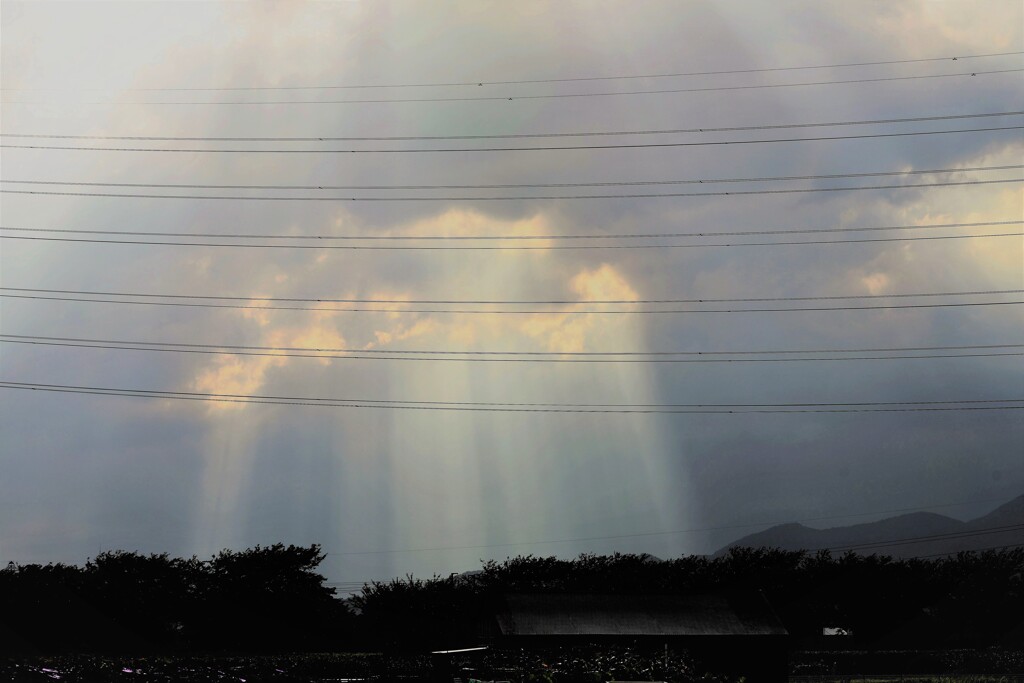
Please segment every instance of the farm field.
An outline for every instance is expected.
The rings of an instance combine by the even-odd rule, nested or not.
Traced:
[[[790,658],[790,681],[797,683],[836,681],[898,680],[905,681],[1024,681],[1024,650],[1003,648],[981,649],[909,650],[860,651],[856,650],[806,650],[792,652]]]
[[[202,683],[273,681],[277,683],[365,681],[430,681],[433,671],[429,656],[370,653],[326,653],[322,654],[167,656],[130,657],[71,655],[12,658],[0,661],[0,679],[17,683],[33,681],[64,681],[70,683],[140,683],[182,681]],[[990,649],[985,650],[813,651],[799,651],[792,653],[789,680],[793,683],[869,683],[873,681],[911,683],[1021,683],[1024,679],[1024,650]],[[548,681],[573,683],[616,679],[724,683],[730,678],[696,670],[685,652],[664,654],[644,653],[626,647],[584,651],[578,650],[552,652],[496,651],[481,659],[457,663],[466,666],[459,671],[462,680]]]

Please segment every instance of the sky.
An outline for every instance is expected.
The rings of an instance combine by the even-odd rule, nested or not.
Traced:
[[[757,130],[753,127],[1024,111],[1024,7],[1018,2],[324,2],[6,2],[0,5],[2,104],[0,287],[210,297],[238,308],[0,298],[0,335],[211,345],[212,354],[0,342],[0,381],[210,394],[429,402],[672,405],[1024,400],[1024,363],[1014,355],[900,359],[745,362],[655,363],[534,362],[596,357],[519,355],[509,362],[374,357],[382,351],[416,350],[566,354],[875,349],[1024,344],[1021,293],[881,298],[886,295],[1024,290],[1024,262],[1021,116]],[[1020,409],[828,413],[571,413],[462,411],[239,403],[28,391],[0,387],[0,562],[79,562],[112,548],[190,556],[281,542],[324,546],[323,573],[334,583],[461,572],[507,556],[647,551],[660,557],[707,552],[774,523],[802,520],[819,527],[862,522],[910,509],[973,518],[1024,492],[1024,423]],[[438,140],[237,141],[208,138],[439,137],[734,128],[731,132]],[[451,186],[621,183],[591,187],[399,189],[213,189],[208,186]],[[215,352],[221,346],[366,350],[358,359]],[[562,303],[419,305],[485,313],[427,312],[378,301],[556,301]],[[316,150],[540,147],[587,149],[349,153]],[[191,241],[198,246],[24,240],[16,237]],[[31,149],[11,145],[244,151],[226,153]],[[874,310],[735,312],[739,308],[887,306]],[[629,185],[623,183],[782,177],[805,179],[725,183]],[[631,304],[634,300],[785,299],[771,302]],[[23,184],[27,181],[207,186],[188,188]],[[372,300],[362,312],[282,309],[359,307],[317,299]],[[290,248],[323,245],[442,247],[428,250]],[[161,232],[167,237],[59,233],[54,230]],[[390,240],[282,240],[280,236],[386,237]],[[335,197],[310,201],[195,198],[200,197]],[[927,135],[898,133],[994,127],[1006,130]],[[607,145],[710,142],[730,144],[611,148]],[[630,239],[609,236],[685,233],[713,236]],[[102,136],[207,138],[198,140],[102,140]],[[275,236],[270,239],[179,237],[184,234]],[[841,139],[735,144],[803,136]],[[307,300],[269,308],[265,297]],[[215,241],[284,247],[211,247]],[[638,313],[711,308],[733,312]],[[822,178],[863,172],[905,175]]]

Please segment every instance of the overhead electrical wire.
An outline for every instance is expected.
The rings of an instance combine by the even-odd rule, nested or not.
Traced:
[[[615,310],[570,308],[564,309],[434,309],[334,307],[284,306],[277,305],[269,306],[259,305],[116,299],[103,299],[33,294],[20,294],[0,293],[0,298],[86,303],[208,308],[213,309],[231,309],[311,311],[327,313],[334,312],[462,314],[497,315],[551,314],[564,315],[638,315],[714,313],[719,314],[753,313],[806,312],[946,308],[1017,305],[1024,304],[1022,300],[971,302],[896,304],[857,306],[806,307],[784,308],[672,309],[619,309]]]
[[[875,238],[832,240],[816,240],[769,242],[750,242],[683,244],[583,245],[578,244],[557,246],[488,246],[435,247],[423,246],[383,246],[264,244],[126,240],[0,235],[0,239],[51,242],[163,246],[241,248],[306,249],[388,251],[537,251],[560,250],[631,249],[665,249],[770,246],[848,244],[990,238],[1024,237],[1024,232],[958,235]]]
[[[63,196],[118,198],[253,201],[301,201],[385,202],[448,201],[519,201],[544,200],[636,199],[700,197],[769,195],[900,189],[906,189],[1019,183],[1024,182],[1024,178],[905,184],[901,185],[878,185],[843,187],[795,188],[784,189],[665,193],[634,193],[587,195],[528,195],[506,196],[402,196],[374,197],[298,196],[194,195],[102,193],[0,189],[0,193],[41,196]]]
[[[426,361],[441,362],[544,363],[743,363],[770,362],[818,362],[880,360],[934,359],[1024,356],[1024,351],[994,351],[990,349],[1024,348],[1024,344],[947,347],[940,347],[941,350],[986,350],[974,353],[936,353],[922,354],[917,349],[913,355],[837,356],[822,357],[823,352],[804,352],[819,355],[804,357],[751,357],[759,352],[683,352],[646,354],[639,352],[588,354],[566,354],[577,357],[561,358],[559,353],[535,354],[490,352],[482,353],[450,351],[433,352],[392,350],[377,350],[373,354],[360,349],[328,350],[311,348],[305,349],[281,349],[270,347],[250,347],[226,345],[205,345],[152,342],[58,338],[0,334],[0,342],[54,347],[163,352],[214,355],[230,355],[268,357],[291,357],[340,360]],[[761,354],[788,354],[801,352],[780,351]],[[889,349],[890,352],[907,352],[903,349]],[[688,358],[665,357],[682,355]]]
[[[387,550],[335,552],[327,552],[328,558],[333,556],[386,554],[395,554],[417,552],[472,549],[534,545],[594,540],[609,540],[657,535],[664,535],[660,532],[653,532],[649,534],[626,534],[604,537],[592,537],[580,539],[567,539],[559,541],[530,541],[499,544],[482,544],[467,546],[445,546]],[[1019,543],[983,547],[951,552],[941,552],[922,555],[900,556],[898,560],[929,559],[939,557],[948,557],[964,553],[970,554],[1019,548],[1024,546],[1024,544]],[[349,593],[359,592],[363,587],[377,583],[387,583],[394,579],[367,579],[363,580],[339,581],[325,581],[324,585]],[[763,525],[757,524],[723,528],[750,528]],[[662,532],[668,534],[683,532]],[[703,531],[701,528],[694,531]]]
[[[0,387],[9,389],[180,400],[315,406],[338,408],[370,408],[435,411],[557,413],[714,414],[775,413],[852,413],[1015,410],[1024,409],[1024,399],[987,399],[830,403],[694,404],[601,404],[490,402],[413,401],[248,395],[199,392],[182,392],[22,382],[1,380]]]
[[[0,91],[58,91],[97,92],[116,90],[141,92],[172,91],[252,91],[297,90],[359,89],[394,88],[484,86],[618,80],[668,78],[719,75],[761,73],[834,68],[845,68],[948,61],[962,61],[975,59],[1024,55],[1022,51],[1013,51],[967,55],[960,55],[926,58],[868,61],[817,65],[758,68],[605,76],[563,77],[532,79],[500,80],[488,79],[465,81],[388,84],[311,85],[301,86],[179,87],[88,88],[20,88],[0,87]]]
[[[1024,530],[1024,524],[1012,524],[978,530],[967,530],[951,532],[941,534],[923,535],[882,541],[840,545],[809,549],[810,552],[818,552],[828,550],[857,550],[867,548],[881,547],[947,540],[953,540],[997,533]]]
[[[343,594],[352,595],[369,586],[390,583],[394,579],[367,579],[359,581],[332,581],[324,582],[325,586],[336,589]],[[439,550],[447,550],[446,547],[398,550],[373,550],[336,553],[332,552],[327,555],[373,555],[391,553],[408,553]],[[536,541],[530,542],[451,547],[456,550],[479,548],[501,548],[507,546],[524,546],[539,545],[543,543],[559,543],[555,542]],[[960,552],[975,553],[1002,550],[1009,550],[1024,547],[1024,544],[1015,543],[1001,546],[988,546]],[[937,557],[948,557],[956,553],[934,553],[927,555],[899,556],[903,560],[914,560],[929,559]],[[616,538],[632,538],[633,535],[624,535]]]
[[[917,169],[893,171],[876,171],[826,174],[729,178],[659,179],[649,180],[535,183],[483,184],[389,185],[279,185],[207,184],[115,182],[70,181],[0,178],[0,183],[8,184],[31,185],[177,189],[282,190],[309,191],[334,190],[428,190],[451,189],[521,189],[644,186],[698,184],[746,183],[901,176],[945,174],[985,171],[1015,170],[1024,168],[1024,164],[932,169]]]
[[[666,536],[687,533],[703,533],[714,531],[768,527],[783,524],[790,524],[913,512],[998,502],[1002,502],[1006,499],[999,498],[957,502],[915,507],[871,511],[856,513],[733,525],[680,529],[655,532],[643,532],[613,535],[481,544],[347,551],[324,551],[328,558],[337,556],[356,555],[397,554],[421,552],[461,550],[552,544]],[[374,578],[363,580],[344,580],[326,581],[325,585],[336,587],[340,589],[358,589],[367,584],[374,583]],[[971,553],[1019,547],[1024,544],[1009,544],[961,551]],[[947,556],[952,553],[945,552],[909,557],[903,559],[919,559],[932,557]],[[835,546],[806,552],[818,552],[825,550],[841,549],[847,546]]]
[[[679,529],[664,531],[555,539],[467,545],[458,545],[396,549],[351,551],[330,551],[327,556],[390,554],[437,551],[482,549],[487,548],[597,541],[676,535],[686,533],[697,533],[772,526],[781,524],[814,522],[838,519],[903,513],[987,503],[1006,502],[1004,498],[968,501],[916,507],[881,510],[843,515],[836,515],[732,525]],[[354,581],[339,581],[334,583],[358,583]]]
[[[42,232],[68,234],[113,235],[181,237],[248,239],[338,241],[509,241],[537,240],[546,241],[573,240],[598,240],[692,238],[829,233],[869,232],[903,230],[924,230],[948,228],[980,227],[1024,224],[1024,220],[1002,220],[994,221],[888,226],[807,228],[731,231],[692,232],[630,233],[554,235],[530,235],[514,234],[492,235],[349,235],[318,234],[310,235],[294,235],[242,233],[210,233],[188,232],[132,231],[88,229],[37,228],[0,226],[0,230],[37,233]]]
[[[745,355],[783,354],[818,354],[963,350],[984,350],[1014,348],[1024,348],[1024,344],[952,345],[938,346],[842,348],[745,350],[667,351],[625,352],[621,351],[603,352],[536,351],[467,351],[408,349],[397,350],[384,349],[314,347],[262,346],[227,345],[221,344],[171,343],[27,335],[19,335],[0,333],[0,337],[57,341],[170,345],[178,347],[209,349],[226,349],[280,351],[309,351],[347,353],[389,354],[486,355],[516,356],[656,356]]]
[[[484,544],[473,546],[446,547],[392,550],[341,552],[329,552],[328,557],[335,555],[354,555],[400,553],[443,550],[452,549],[465,549],[533,545],[547,543],[554,543],[559,541],[538,541],[501,544]],[[360,592],[365,587],[377,583],[388,583],[395,579],[372,579],[345,581],[327,581],[323,584],[346,594],[354,594]],[[1024,547],[1024,544],[1006,544],[973,549],[959,552],[974,553],[1013,549]],[[908,557],[900,556],[899,560],[929,559],[937,557],[948,557],[959,553],[942,552]],[[614,538],[629,538],[637,535],[622,535]],[[404,579],[396,577],[399,581]]]
[[[960,552],[973,553],[996,551],[1014,549],[1024,547],[1024,544],[1005,544],[1003,545],[989,546],[982,548],[978,548],[967,551],[958,551],[957,556]],[[955,553],[945,552],[941,552],[902,558],[903,559],[928,559],[938,557],[948,557]]]
[[[577,305],[581,304],[618,305],[656,304],[809,301],[963,296],[1022,294],[1024,289],[975,290],[969,291],[945,292],[835,295],[769,297],[725,298],[610,299],[572,300],[568,299],[532,300],[446,299],[417,299],[294,297],[195,295],[140,293],[109,291],[23,288],[3,286],[0,291],[67,294],[102,296],[121,296],[147,298],[249,301],[329,303],[400,303],[408,305],[444,304],[515,305],[552,304]]]
[[[314,105],[377,104],[505,101],[603,97],[735,91],[851,84],[858,84],[953,78],[973,78],[979,76],[1022,72],[1024,68],[981,70],[962,72],[879,77],[788,83],[756,84],[721,86],[571,93],[551,93],[469,96],[423,97],[372,99],[316,100],[188,100],[184,101],[140,100],[100,101],[48,101],[4,100],[1,104],[36,105],[171,105],[175,106],[204,105],[242,105],[254,106],[277,105]]]
[[[312,397],[258,396],[243,394],[226,394],[203,392],[187,392],[74,386],[70,385],[29,383],[0,380],[4,384],[23,386],[119,391],[135,391],[145,393],[190,396],[210,396],[267,400],[295,400],[336,403],[369,403],[387,405],[399,404],[408,405],[481,406],[604,408],[756,408],[844,407],[975,404],[1024,403],[1024,398],[996,399],[976,399],[901,401],[832,402],[744,403],[680,403],[658,404],[592,403],[501,402],[416,400],[328,398]]]
[[[992,498],[903,508],[869,511],[839,515],[833,515],[733,525],[679,529],[665,531],[567,538],[466,545],[457,545],[392,549],[344,551],[330,551],[326,553],[328,557],[354,555],[395,554],[418,552],[465,550],[504,547],[553,544],[665,536],[687,533],[694,533],[763,527],[789,523],[802,523],[880,515],[896,514],[991,503],[1004,502],[1004,498]],[[340,580],[324,582],[328,585],[338,587],[360,588],[363,584],[372,583],[372,579],[365,580]],[[968,551],[973,552],[1015,546],[999,546]],[[934,556],[945,555],[949,553],[939,553]]]
[[[847,135],[740,140],[674,142],[607,144],[498,147],[409,148],[329,149],[253,148],[238,149],[131,147],[80,146],[1,143],[0,148],[39,150],[176,153],[252,153],[303,154],[428,153],[456,153],[589,150],[663,148],[695,147],[824,141],[883,138],[1019,130],[1024,126],[998,126],[977,128],[930,131],[912,131]]]
[[[150,141],[200,142],[328,142],[351,141],[427,141],[450,140],[513,139],[683,134],[811,128],[957,120],[1024,115],[1024,111],[1015,111],[862,120],[779,124],[766,124],[742,126],[604,131],[581,131],[526,133],[436,135],[362,136],[272,137],[151,136],[79,135],[11,133],[0,132],[0,138]]]

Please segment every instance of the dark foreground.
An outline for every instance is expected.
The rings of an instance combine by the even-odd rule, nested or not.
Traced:
[[[455,675],[466,681],[473,679],[524,682],[577,683],[617,680],[725,683],[732,679],[697,669],[685,652],[646,653],[625,647],[563,649],[549,652],[497,651],[456,661],[456,672],[440,679],[429,656],[342,653],[263,656],[226,656],[128,657],[77,655],[0,659],[0,681],[64,681],[70,683],[142,683],[170,681],[233,683],[277,682],[410,681],[452,680]],[[960,683],[1024,683],[1024,650],[987,649],[983,650],[821,651],[799,651],[791,655],[790,680],[801,683],[884,681]]]

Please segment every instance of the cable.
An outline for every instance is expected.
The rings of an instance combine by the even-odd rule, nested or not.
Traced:
[[[382,104],[409,103],[529,100],[645,95],[753,90],[831,85],[872,83],[951,78],[958,78],[1021,72],[1024,68],[902,76],[879,77],[824,81],[687,88],[677,88],[579,93],[553,93],[547,94],[472,96],[332,100],[263,100],[191,101],[77,101],[73,102],[6,100],[1,104],[38,105],[65,105],[70,104],[111,105],[272,105],[359,104],[378,103]]]
[[[909,238],[878,238],[862,240],[810,240],[798,242],[741,242],[724,244],[668,245],[576,245],[549,247],[390,247],[339,245],[264,245],[206,242],[153,242],[141,240],[88,240],[68,238],[32,238],[0,234],[0,240],[21,240],[37,242],[61,242],[109,245],[140,245],[174,247],[228,247],[246,249],[322,249],[358,251],[544,251],[608,249],[702,249],[717,247],[783,247],[789,245],[846,245],[885,242],[918,242],[938,240],[973,240],[985,238],[1019,238],[1024,236],[1022,232],[990,232],[983,234],[947,234],[940,236]]]
[[[278,201],[333,201],[356,202],[475,201],[565,200],[610,199],[632,199],[767,195],[809,193],[945,187],[1017,183],[1024,182],[1024,178],[895,185],[764,190],[754,190],[678,193],[638,193],[603,195],[516,196],[434,196],[412,197],[408,196],[392,197],[322,197],[195,195],[179,195],[69,192],[0,189],[0,193],[45,196],[63,196],[152,199],[227,200]]]
[[[1024,544],[1008,544],[1004,545],[990,546],[984,548],[980,548],[966,551],[958,551],[957,556],[961,553],[967,553],[971,554],[981,552],[985,552],[1001,550],[1014,549],[1024,547]],[[930,554],[913,556],[901,559],[909,560],[912,559],[926,559],[938,557],[948,557],[954,553],[945,552],[947,553],[934,553]]]
[[[30,185],[181,189],[283,190],[308,191],[337,190],[427,190],[450,189],[515,189],[644,186],[698,184],[743,183],[877,177],[941,174],[981,171],[1007,170],[1024,168],[1024,164],[896,171],[858,172],[853,173],[737,178],[683,179],[667,180],[582,182],[518,184],[432,185],[368,185],[346,186],[316,185],[232,185],[198,184],[136,183],[0,179],[0,183]]]
[[[573,145],[565,146],[553,145],[543,146],[452,148],[405,148],[339,149],[265,149],[153,148],[13,144],[1,143],[0,148],[45,150],[185,153],[256,153],[301,154],[339,153],[348,154],[373,153],[452,153],[586,150],[662,148],[738,145],[901,137],[1016,130],[1024,126],[1003,126],[995,127],[930,131],[914,131],[849,135],[715,141],[587,145]]]
[[[152,342],[9,334],[1,333],[0,337],[69,342],[157,345],[205,349],[228,349],[270,351],[287,351],[343,353],[391,354],[472,355],[527,356],[669,356],[800,354],[819,354],[974,350],[986,350],[1016,348],[1024,348],[1024,344],[961,345],[905,347],[877,347],[845,349],[829,348],[822,349],[677,351],[658,351],[636,352],[625,351],[599,352],[523,351],[468,351],[405,349],[398,350],[386,349],[254,346],[214,344],[177,343]]]
[[[259,306],[239,304],[227,304],[155,301],[145,301],[83,298],[41,295],[27,295],[2,293],[0,298],[94,303],[169,306],[178,307],[193,307],[217,309],[289,310],[327,312],[404,313],[460,314],[506,315],[539,314],[575,315],[582,314],[618,315],[712,313],[752,313],[805,312],[942,308],[951,308],[979,306],[1021,305],[1024,301],[972,302],[860,306],[780,308],[721,309],[600,310],[596,309],[530,310],[446,309],[368,308],[336,308],[289,306]]]
[[[859,549],[935,541],[957,539],[1010,531],[1024,530],[1024,524],[1013,524],[981,530],[967,530],[938,534],[918,536],[886,541],[841,545],[810,549],[809,552],[818,552],[826,550],[855,550]]]
[[[12,343],[98,349],[169,352],[198,354],[317,358],[322,359],[440,362],[541,363],[743,363],[766,362],[830,362],[841,361],[931,359],[1024,356],[1024,352],[961,354],[939,354],[904,356],[858,356],[823,358],[813,357],[804,358],[678,359],[568,359],[448,357],[338,355],[200,350],[188,349],[46,342],[0,339],[0,343]]]
[[[249,239],[312,240],[323,241],[351,240],[380,241],[428,241],[541,240],[545,241],[566,240],[578,240],[640,239],[775,235],[819,233],[837,233],[903,230],[915,230],[1024,224],[1024,220],[1005,220],[999,221],[913,225],[883,226],[843,228],[808,228],[804,229],[668,233],[564,235],[426,235],[406,236],[384,235],[263,235],[259,234],[133,231],[61,229],[55,228],[33,228],[0,226],[0,230],[27,232],[47,232],[69,234],[97,234],[153,236]]]
[[[483,402],[416,401],[295,397],[197,392],[181,392],[4,381],[0,381],[0,388],[167,399],[332,407],[485,412],[592,413],[734,414],[739,413],[807,413],[902,412],[1024,409],[1024,399],[986,399],[901,402],[809,403],[749,404],[611,404]],[[1023,405],[994,405],[1018,402]]]
[[[793,297],[724,298],[694,298],[650,299],[534,300],[447,299],[378,299],[317,297],[313,298],[287,297],[197,295],[139,293],[110,291],[97,291],[8,287],[0,287],[0,291],[8,291],[99,296],[124,296],[146,298],[193,299],[212,300],[339,303],[399,303],[411,305],[445,304],[514,305],[552,304],[660,304],[759,302],[905,298],[952,296],[968,296],[1014,294],[1024,293],[1024,289],[978,290],[971,291],[877,294],[805,296]]]
[[[986,238],[1019,238],[1024,236],[1022,232],[992,232],[984,234],[946,234],[946,236],[909,238],[880,238],[864,240],[817,240],[797,242],[744,242],[725,244],[670,245],[575,245],[555,247],[399,247],[308,245],[266,245],[196,242],[149,242],[141,240],[87,240],[68,238],[30,238],[0,234],[0,240],[24,240],[38,242],[61,242],[115,245],[140,245],[174,247],[229,247],[247,249],[337,249],[356,251],[535,251],[609,249],[691,249],[719,247],[783,247],[789,245],[847,245],[880,242],[917,242],[937,240],[972,240]]]
[[[427,547],[385,550],[330,552],[330,556],[386,554],[455,550],[466,550],[501,547],[595,541],[674,535],[685,533],[696,533],[772,526],[781,524],[810,522],[889,514],[894,514],[996,502],[1005,502],[1004,498],[999,498],[933,505],[921,507],[882,510],[844,515],[823,516],[794,520],[790,519],[778,521],[736,525],[681,529],[658,532],[646,532],[627,534],[527,541],[506,543]]]
[[[382,554],[455,549],[471,549],[552,543],[567,542],[577,539],[566,539],[566,541],[545,541],[467,546],[460,546],[395,550],[340,552],[330,552],[327,556],[338,555]],[[387,583],[392,579],[367,579],[348,581],[326,581],[324,585],[336,588],[343,592],[353,593],[360,592],[363,587],[375,583]],[[1024,544],[1005,544],[957,552],[956,554],[965,553],[970,554],[993,551],[1013,549],[1024,547]],[[900,560],[928,559],[938,557],[948,558],[955,553],[946,552],[904,557]],[[598,540],[641,536],[645,534],[632,534],[613,537],[595,537],[580,540]],[[667,533],[682,533],[680,532],[663,532]]]
[[[328,142],[351,141],[422,141],[455,140],[510,139],[650,135],[751,131],[806,128],[957,120],[1024,115],[1024,110],[1001,112],[861,120],[848,121],[750,125],[746,126],[606,131],[591,131],[528,133],[418,136],[369,136],[265,137],[156,136],[121,136],[0,133],[0,138],[100,140],[201,142]]]
[[[69,385],[29,383],[0,380],[3,384],[68,389],[85,389],[99,391],[128,391],[148,394],[177,395],[195,397],[208,397],[241,398],[257,400],[285,400],[336,403],[367,403],[387,405],[491,406],[592,408],[596,407],[619,408],[725,408],[768,407],[772,408],[817,406],[824,407],[903,406],[918,405],[1024,403],[1024,398],[1011,399],[931,400],[926,401],[850,402],[823,403],[819,402],[797,403],[713,404],[621,404],[601,403],[473,402],[393,400],[267,396],[257,396],[245,394],[224,394],[200,392],[185,392],[93,387]]]
[[[360,89],[428,87],[484,86],[618,80],[684,77],[716,75],[762,73],[833,68],[841,68],[949,61],[958,61],[985,58],[1022,55],[1024,52],[1000,52],[982,54],[910,59],[873,61],[820,65],[684,72],[627,75],[506,80],[483,80],[456,82],[437,82],[393,84],[287,86],[205,87],[149,87],[116,89],[135,92],[174,91],[258,91],[291,90]],[[0,88],[0,91],[62,91],[90,92],[114,90],[107,88]]]
[[[39,386],[11,386],[0,382],[0,388],[37,390],[64,393],[183,400],[270,405],[286,405],[311,407],[364,408],[431,411],[522,413],[576,413],[617,414],[745,414],[749,413],[768,414],[826,413],[935,412],[1016,410],[1024,409],[1024,406],[921,408],[879,409],[801,409],[711,410],[682,410],[636,409],[618,410],[604,409],[494,408],[441,407],[345,403],[339,404],[273,400],[269,401],[207,397],[170,396],[151,392],[101,391],[44,388]]]
[[[363,355],[358,351],[348,354],[332,354],[309,348],[310,354],[286,351],[254,351],[236,350],[240,347],[204,345],[209,348],[187,348],[195,345],[140,342],[95,342],[91,340],[82,340],[78,342],[60,341],[48,341],[44,338],[28,338],[17,335],[0,335],[0,343],[11,343],[46,346],[116,350],[145,351],[214,355],[228,355],[270,357],[289,357],[325,359],[439,362],[543,363],[744,363],[767,362],[817,362],[883,360],[930,359],[1024,356],[1024,352],[998,352],[888,356],[793,357],[775,358],[671,358],[631,357],[599,358],[558,358],[520,357],[518,353],[510,357],[481,356],[470,353],[461,356],[458,352],[442,352],[446,355],[407,355],[401,351],[393,351],[391,355]],[[644,354],[625,354],[630,357]],[[688,355],[706,355],[700,352]],[[603,354],[617,356],[621,354]]]

